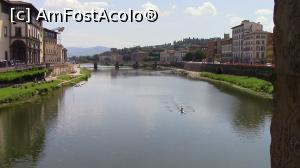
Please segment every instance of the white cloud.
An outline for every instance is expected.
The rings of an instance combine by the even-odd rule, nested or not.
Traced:
[[[258,15],[255,21],[258,22],[259,22],[263,25],[265,30],[271,32],[273,32],[273,29],[274,25],[272,15],[273,17],[273,10],[269,9],[259,9],[257,10],[256,10],[255,14]]]
[[[234,16],[230,18],[230,24],[231,26],[235,26],[240,25],[243,20],[246,20],[244,18],[236,16]]]
[[[172,5],[171,8],[172,10],[176,10],[177,8],[177,6],[176,5]]]
[[[245,20],[249,20],[249,19],[255,22],[259,22],[260,23],[264,26],[264,30],[269,32],[273,32],[274,23],[273,20],[273,11],[269,9],[259,9],[255,11],[255,15],[252,15],[255,17],[249,18],[245,18],[247,19],[234,15],[227,15],[228,18],[229,16],[230,24],[231,26],[235,26],[241,24],[241,21]]]
[[[260,22],[264,27],[264,30],[271,32],[273,32],[274,24],[273,20],[267,17],[263,16],[259,16],[256,20],[256,22]]]
[[[176,8],[176,6],[175,5],[171,6],[171,10],[162,10],[164,11],[160,10],[160,8],[158,6],[148,1],[147,3],[146,1],[146,3],[142,5],[142,7],[144,11],[147,10],[151,10],[151,9],[158,12],[159,14],[159,15],[163,16],[167,16],[171,14],[173,10],[174,11]]]
[[[269,9],[259,9],[254,13],[257,15],[261,15],[259,16],[263,15],[264,16],[269,15],[273,15],[273,10]]]
[[[186,13],[193,16],[199,16],[212,15],[212,16],[217,14],[217,10],[215,6],[210,2],[206,2],[204,3],[200,6],[196,7],[189,7],[185,9],[185,13]]]
[[[78,0],[45,0],[45,2],[44,6],[50,8],[71,8],[77,10],[82,10],[80,11],[87,10],[96,9],[100,9],[105,7],[109,5],[107,4],[109,3],[101,1],[93,2],[81,2]]]
[[[267,17],[263,16],[259,16],[256,20],[256,22],[259,22],[264,25],[268,24],[269,21]]]
[[[157,5],[155,5],[148,1],[148,2],[142,5],[143,9],[146,10],[154,10],[158,12],[160,11]]]

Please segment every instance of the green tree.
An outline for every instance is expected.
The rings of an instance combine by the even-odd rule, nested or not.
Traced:
[[[205,54],[202,50],[198,50],[194,52],[191,52],[187,53],[185,57],[183,57],[183,61],[194,61],[199,62],[203,60],[203,58],[204,60],[206,56]]]

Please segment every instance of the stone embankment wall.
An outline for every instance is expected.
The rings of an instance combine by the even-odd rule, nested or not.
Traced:
[[[57,76],[65,74],[75,73],[76,72],[75,68],[79,65],[69,64],[62,64],[60,65],[56,65],[48,66],[48,72],[47,76]]]
[[[220,74],[238,75],[243,76],[255,77],[269,81],[273,83],[274,83],[275,79],[275,72],[274,67],[261,66],[257,66],[237,65],[233,65],[213,64],[207,64],[197,63],[187,62],[185,63],[179,63],[173,66],[175,66],[175,67],[191,71],[204,72],[208,72]]]

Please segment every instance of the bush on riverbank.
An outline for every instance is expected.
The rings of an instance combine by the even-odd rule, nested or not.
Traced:
[[[41,95],[49,92],[54,90],[54,89],[58,88],[59,81],[52,81],[50,82],[30,83],[28,83],[21,85],[10,87],[0,89],[0,104],[6,103],[10,103],[15,101],[27,99],[32,97],[36,95]]]
[[[91,71],[85,68],[81,68],[80,73],[82,74],[83,78],[81,79],[88,80],[89,77],[90,79],[91,75]]]
[[[271,94],[273,93],[274,89],[273,85],[271,83],[264,80],[258,79],[259,78],[241,76],[229,75],[220,74],[216,74],[205,72],[201,72],[200,76],[216,80],[227,82],[238,86],[252,90],[256,92],[260,92],[264,93]]]
[[[13,71],[0,73],[0,84],[15,83],[19,83],[23,81],[32,81],[36,79],[40,79],[44,77],[44,75],[47,71],[47,69],[45,68],[34,68],[34,69],[22,71]]]
[[[36,95],[42,95],[52,91],[60,87],[61,83],[65,82],[67,82],[63,84],[64,86],[73,85],[76,83],[86,80],[91,76],[91,72],[89,70],[85,69],[81,69],[81,75],[75,76],[66,75],[58,77],[57,80],[55,80],[48,82],[30,83],[26,83],[26,84],[11,86],[13,87],[0,88],[0,104],[10,103],[12,102],[29,99],[30,98]]]

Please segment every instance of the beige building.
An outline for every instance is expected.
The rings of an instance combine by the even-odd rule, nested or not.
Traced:
[[[256,64],[263,64],[267,63],[267,48],[268,38],[270,34],[269,32],[262,31],[258,31],[256,32],[252,32],[244,35],[243,46],[243,59],[245,63]]]
[[[10,11],[9,10],[9,3],[5,0],[0,0],[0,66],[5,66],[7,60],[8,61],[10,58],[10,36],[9,38],[10,34],[9,28],[10,26],[9,15]]]
[[[140,51],[136,51],[138,52],[133,52],[131,55],[131,60],[135,62],[141,62],[145,60],[148,56],[148,53],[146,52]]]
[[[274,48],[273,35],[271,32],[268,36],[267,49],[267,63],[271,64],[275,64],[274,55]]]
[[[49,30],[56,35],[44,37],[45,33],[43,28],[42,21],[35,21],[39,11],[30,3],[20,1],[16,1],[0,0],[0,67],[11,65],[33,65],[47,63],[64,63],[67,55],[67,50],[61,45],[57,45],[57,32]],[[31,18],[32,23],[30,24],[24,22],[18,21],[14,23],[10,22],[10,17],[11,8],[15,8],[17,12],[18,11],[24,11],[26,16],[27,14],[25,8],[30,8],[32,19]],[[61,28],[56,31],[62,32],[64,30]]]
[[[222,48],[221,43],[221,39],[218,39],[208,42],[208,47],[207,58],[207,62],[217,62],[215,61],[219,62],[221,61],[221,57],[222,53],[221,54]]]
[[[32,19],[32,23],[30,24],[18,21],[14,24],[10,24],[10,43],[11,55],[10,53],[11,58],[10,58],[14,63],[19,64],[40,64],[41,60],[40,62],[41,57],[40,56],[41,52],[40,50],[42,41],[40,37],[40,33],[41,34],[43,30],[41,21],[37,21],[34,19]],[[32,17],[35,18],[38,14],[39,11],[30,3],[23,2],[19,1],[10,1],[10,7],[15,8],[18,12],[18,10],[22,10],[25,8],[30,8]]]
[[[65,56],[66,52],[64,46],[62,44],[58,44],[57,47],[58,59],[57,63],[60,64],[64,64],[65,63],[65,59],[66,55]]]
[[[111,58],[112,56],[112,61],[115,63],[123,64],[124,60],[123,61],[123,56],[117,53],[112,53]]]
[[[224,37],[225,38],[221,40],[221,62],[226,63],[231,62],[229,63],[233,62],[232,44],[232,38],[230,38],[229,34],[225,34]]]
[[[233,47],[233,54],[234,62],[244,63],[248,63],[249,59],[245,58],[243,58],[243,42],[245,35],[252,32],[263,31],[263,27],[262,24],[253,22],[251,22],[248,20],[243,20],[241,24],[232,28]]]
[[[180,51],[170,50],[166,50],[160,53],[160,63],[165,64],[170,64],[178,62],[181,62],[185,56],[187,52],[185,51]]]
[[[64,62],[64,47],[60,44],[58,44],[58,33],[55,31],[44,28],[44,34],[43,32],[44,40],[44,53],[45,63],[48,64],[63,64]]]
[[[45,63],[44,50],[44,30],[39,34],[40,44],[40,58],[39,61],[40,59],[40,64],[41,64]]]

